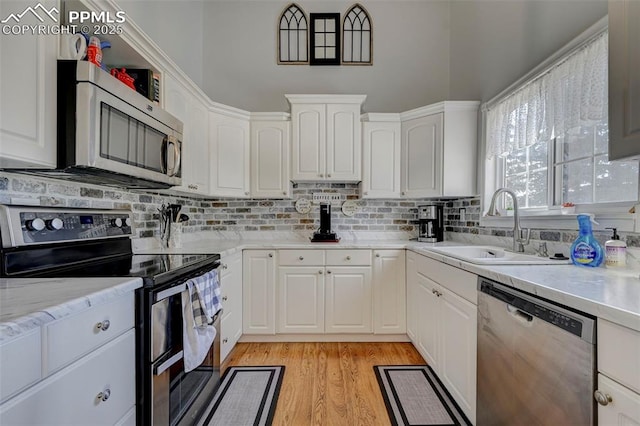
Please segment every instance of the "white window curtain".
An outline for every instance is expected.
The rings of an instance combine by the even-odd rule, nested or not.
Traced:
[[[606,31],[560,61],[543,74],[528,82],[487,109],[487,157],[504,156],[514,151],[542,142],[547,142],[553,137],[572,132],[578,132],[581,126],[587,126],[606,119],[608,112],[608,34]]]

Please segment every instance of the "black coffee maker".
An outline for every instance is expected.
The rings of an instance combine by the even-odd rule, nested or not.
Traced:
[[[443,208],[442,204],[432,204],[430,205],[426,205],[418,206],[418,216],[419,226],[418,241],[425,242],[429,242],[433,243],[443,241],[444,231]]]
[[[320,227],[313,235],[311,242],[339,242],[339,238],[337,237],[336,233],[332,232],[331,227],[331,205],[327,203],[321,203],[320,206]]]

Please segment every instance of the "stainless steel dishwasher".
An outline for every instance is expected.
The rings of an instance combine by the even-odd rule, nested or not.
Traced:
[[[593,425],[595,409],[593,397],[595,378],[595,336],[594,319],[484,278],[480,277],[478,281],[478,328],[477,383],[477,425],[553,425],[574,426]]]

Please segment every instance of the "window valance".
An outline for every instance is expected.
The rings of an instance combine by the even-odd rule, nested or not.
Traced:
[[[546,142],[557,135],[563,135],[570,132],[578,132],[582,126],[591,125],[606,118],[608,113],[608,32],[605,31],[575,51],[560,60],[547,71],[526,83],[487,109],[487,157],[504,156],[513,151],[533,145],[540,142]]]

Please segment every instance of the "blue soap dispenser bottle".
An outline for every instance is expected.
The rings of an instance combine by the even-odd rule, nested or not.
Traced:
[[[592,222],[598,224],[593,219],[592,215],[588,214],[579,214],[577,218],[579,226],[579,235],[572,245],[570,252],[571,259],[574,264],[580,266],[597,267],[602,264],[604,257],[604,252],[601,246],[592,234]]]

